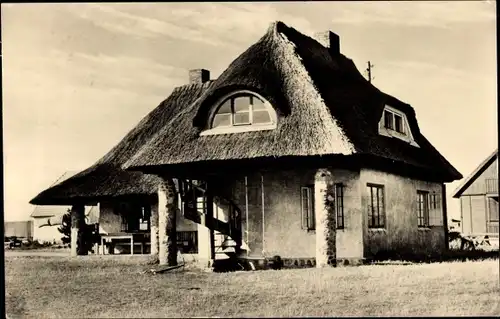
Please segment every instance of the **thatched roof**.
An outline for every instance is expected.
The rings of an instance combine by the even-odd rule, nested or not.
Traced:
[[[140,172],[128,171],[121,169],[121,165],[133,155],[144,144],[171,120],[181,109],[195,100],[211,83],[207,83],[202,85],[196,84],[187,85],[174,89],[170,96],[144,118],[112,149],[92,166],[85,170],[69,178],[62,181],[42,192],[29,202],[33,205],[70,205],[77,201],[88,203],[93,202],[100,198],[130,195],[151,195],[157,192],[158,179],[153,175],[146,175]]]
[[[378,90],[363,77],[350,59],[341,54],[331,54],[329,50],[314,39],[304,35],[280,22],[273,23],[264,36],[232,62],[196,102],[189,103],[166,125],[139,149],[123,167],[129,169],[151,171],[151,167],[187,163],[298,156],[337,155],[367,155],[426,169],[440,175],[443,181],[450,181],[461,178],[460,173],[448,163],[420,132],[414,110],[411,106]],[[232,134],[200,136],[200,132],[206,127],[208,114],[215,100],[234,89],[246,89],[254,91],[269,100],[278,113],[279,118],[276,129]],[[414,147],[403,141],[378,135],[378,124],[386,102],[406,114],[415,140],[420,147]]]
[[[68,205],[78,201],[86,202],[105,197],[140,194],[147,195],[156,193],[158,180],[154,175],[148,175],[141,172],[160,166],[179,165],[270,158],[274,159],[296,157],[307,158],[313,156],[338,155],[349,156],[369,155],[392,162],[404,163],[411,166],[423,168],[440,175],[443,181],[451,181],[462,177],[421,134],[412,107],[380,91],[363,78],[352,61],[341,54],[333,55],[318,42],[277,21],[273,24],[262,38],[234,60],[218,79],[204,84],[191,84],[176,88],[168,98],[149,114],[116,146],[95,164],[84,171],[44,191],[32,200],[31,204],[48,205]],[[220,135],[200,136],[200,132],[206,127],[207,115],[215,100],[234,89],[246,89],[254,91],[267,99],[277,111],[279,118],[276,130],[259,131]],[[421,148],[417,148],[397,139],[378,135],[378,124],[385,102],[405,113],[415,139]]]

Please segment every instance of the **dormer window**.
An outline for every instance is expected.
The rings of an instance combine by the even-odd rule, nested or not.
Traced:
[[[419,147],[414,139],[405,113],[387,105],[386,105],[384,109],[382,117],[379,123],[379,134],[390,137],[398,138],[407,142],[414,146]]]
[[[385,128],[396,131],[397,132],[403,134],[405,134],[404,124],[403,121],[403,117],[400,115],[395,113],[388,110],[384,110],[384,124]]]
[[[251,131],[264,130],[268,130],[276,128],[277,117],[276,113],[270,104],[264,98],[257,94],[249,91],[238,91],[226,96],[219,100],[211,113],[208,124],[208,129],[202,132],[201,135],[224,134]]]

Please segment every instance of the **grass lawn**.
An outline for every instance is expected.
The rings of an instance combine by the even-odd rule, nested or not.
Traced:
[[[6,257],[5,265],[6,279],[6,310],[9,318],[150,317],[168,317],[219,316],[223,317],[264,316],[268,317],[303,316],[359,316],[496,315],[500,315],[499,260],[495,260],[409,265],[373,265],[356,267],[227,273],[209,273],[191,269],[181,269],[168,273],[153,275],[143,272],[150,267],[140,263],[143,259],[109,258],[80,258],[75,260],[65,257],[22,256],[18,257]]]

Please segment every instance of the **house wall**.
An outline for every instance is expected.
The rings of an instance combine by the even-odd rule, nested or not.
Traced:
[[[436,210],[430,210],[431,227],[422,229],[418,227],[417,214],[417,190],[436,192],[441,202],[441,184],[416,180],[369,169],[362,169],[360,173],[360,186],[362,193],[362,202],[364,230],[365,258],[373,257],[379,251],[392,251],[412,253],[433,253],[442,252],[445,248],[445,230],[443,226],[443,216],[442,205]],[[386,224],[383,229],[368,229],[368,212],[369,196],[367,183],[371,183],[384,185]]]
[[[488,209],[496,206],[489,204],[492,206],[488,207],[488,197],[485,195],[464,195],[460,197],[461,207],[462,228],[462,232],[467,234],[474,233],[488,233],[487,222],[489,213]]]
[[[334,183],[342,183],[344,188],[343,192],[344,196],[344,229],[337,229],[336,236],[336,249],[337,259],[360,259],[364,256],[363,235],[363,217],[360,182],[360,175],[359,171],[351,171],[339,169],[332,169]]]
[[[484,172],[478,176],[476,180],[461,194],[463,195],[481,195],[486,193],[486,179],[498,179],[498,158],[493,162],[492,162]]]
[[[227,187],[231,187],[233,199],[242,211],[243,239],[250,248],[249,257],[258,257],[279,255],[283,258],[315,258],[316,244],[316,235],[314,230],[309,231],[302,228],[301,213],[301,187],[314,185],[315,169],[272,172],[259,172],[247,176],[248,202],[248,228],[246,219],[245,177],[240,177],[232,183],[226,183]],[[363,243],[361,201],[358,183],[360,173],[343,170],[332,170],[335,183],[344,183],[344,217],[345,229],[337,231],[337,258],[359,258],[363,256]],[[262,205],[262,194],[261,173],[263,177],[264,203]],[[249,230],[248,239],[245,231]],[[264,206],[264,216],[262,212],[262,206]]]
[[[29,221],[20,221],[4,222],[4,236],[7,237],[14,237],[25,238],[29,239],[33,238],[34,228],[34,224],[32,220],[27,220]]]
[[[471,196],[461,196],[460,198],[461,216],[461,220],[462,222],[461,227],[461,231],[464,233],[471,233],[472,231],[472,227],[471,200]]]
[[[249,257],[258,257],[278,255],[285,258],[310,258],[315,256],[315,231],[308,231],[301,228],[301,210],[300,195],[301,187],[314,184],[314,171],[296,171],[284,172],[263,172],[264,184],[264,206],[262,203],[261,173],[257,172],[247,176],[248,202],[248,225],[247,225],[245,189],[245,177],[240,177],[229,186],[233,191],[232,198],[242,211],[242,217],[243,239],[250,248]],[[262,212],[262,206],[264,207],[264,218]],[[246,233],[248,229],[248,238]],[[264,247],[264,255],[262,251]]]
[[[58,243],[60,243],[63,236],[58,230],[61,225],[39,227],[40,225],[47,224],[48,217],[37,217],[33,219],[33,239],[39,241],[40,243],[47,242],[53,242],[54,240]]]
[[[498,158],[490,164],[483,173],[479,175],[473,183],[464,191],[460,197],[462,228],[462,232],[466,234],[497,232],[498,222],[491,223],[490,227],[488,227],[489,215],[491,209],[497,209],[498,206],[494,202],[490,203],[490,201],[495,201],[495,199],[488,198],[486,195],[487,192],[486,181],[490,179],[498,180]],[[496,181],[492,182],[492,186],[497,185]]]

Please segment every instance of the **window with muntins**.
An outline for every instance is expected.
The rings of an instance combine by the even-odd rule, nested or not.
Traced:
[[[380,185],[368,184],[369,200],[368,209],[368,228],[385,228],[385,215],[384,192],[384,186]]]
[[[230,94],[223,98],[217,103],[209,119],[209,124],[207,129],[199,134],[204,135],[221,134],[263,130],[270,130],[276,128],[277,119],[277,115],[273,107],[264,98],[257,94],[250,91],[243,90]]]
[[[344,188],[342,184],[335,184],[335,204],[337,220],[336,221],[336,225],[337,229],[344,229],[345,225],[344,224],[344,193],[343,188]]]
[[[314,202],[313,204],[314,189],[313,186],[301,187],[301,206],[302,224],[302,228],[308,230],[315,230]]]
[[[415,140],[409,125],[408,119],[405,113],[395,108],[385,104],[382,115],[379,121],[379,125],[378,129],[380,135],[399,139],[406,142],[415,147],[420,147]]]
[[[417,191],[417,209],[418,227],[428,227],[430,226],[429,219],[429,193],[425,191]]]
[[[403,118],[401,115],[397,114],[396,113],[389,110],[384,110],[384,127],[386,128],[397,132],[406,135],[404,123]]]
[[[272,116],[265,104],[265,102],[255,95],[245,94],[239,94],[228,98],[220,105],[213,119],[211,127],[214,128],[228,127],[246,125],[255,125],[272,124],[273,122]]]

